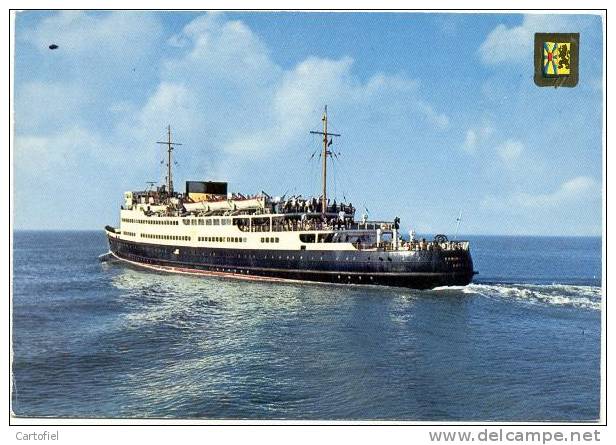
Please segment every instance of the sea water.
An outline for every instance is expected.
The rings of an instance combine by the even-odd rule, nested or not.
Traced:
[[[601,238],[509,237],[470,237],[475,269],[479,271],[472,285],[423,291],[386,287],[254,282],[230,279],[164,274],[98,261],[98,256],[108,250],[103,232],[18,232],[14,233],[12,411],[17,416],[261,419],[330,419],[554,421],[581,421],[598,419],[600,402]]]

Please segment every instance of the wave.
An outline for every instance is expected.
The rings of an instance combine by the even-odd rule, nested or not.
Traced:
[[[548,284],[544,285],[534,284],[499,284],[495,283],[487,284],[474,283],[459,288],[464,294],[475,294],[490,298],[507,298],[525,302],[531,304],[541,304],[572,307],[596,310],[600,310],[602,301],[602,291],[601,287],[591,286],[556,284]]]

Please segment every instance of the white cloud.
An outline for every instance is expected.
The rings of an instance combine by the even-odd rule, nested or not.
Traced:
[[[462,145],[463,150],[470,154],[476,154],[481,146],[485,144],[490,141],[495,130],[490,124],[485,124],[480,126],[469,128],[466,133],[464,141]]]
[[[579,25],[574,25],[572,17],[565,15],[556,15],[552,14],[546,15],[532,14],[524,16],[522,24],[510,28],[501,24],[491,31],[479,49],[479,54],[484,64],[491,65],[501,65],[505,67],[522,62],[529,62],[532,68],[532,54],[534,42],[534,34],[538,32],[571,32],[579,30]]]
[[[131,128],[137,127],[153,131],[155,126],[161,127],[161,119],[167,118],[189,138],[188,143],[199,146],[208,141],[207,149],[227,158],[248,153],[252,156],[262,156],[294,147],[305,139],[308,129],[312,128],[324,104],[329,104],[331,110],[339,116],[352,115],[359,119],[368,115],[397,122],[417,121],[438,130],[447,129],[450,119],[420,97],[418,82],[402,74],[388,74],[378,73],[363,82],[353,72],[353,60],[348,57],[333,59],[310,57],[285,70],[274,62],[265,43],[242,22],[226,20],[222,14],[206,14],[195,19],[169,40],[169,44],[179,49],[179,55],[163,62],[160,85],[173,86],[176,103],[164,103],[151,96],[137,114],[137,122],[128,122],[125,126]],[[162,94],[160,86],[153,96]]]
[[[521,193],[515,196],[515,200],[519,206],[535,208],[542,207],[550,207],[584,199],[590,199],[595,198],[598,194],[600,197],[600,187],[597,181],[590,177],[586,176],[579,176],[565,182],[555,191],[551,193],[534,195],[526,193]]]
[[[511,165],[512,164],[519,159],[524,150],[524,144],[519,141],[510,139],[507,140],[497,147],[497,152],[502,161],[507,165]]]
[[[90,91],[83,88],[79,85],[62,83],[58,81],[32,81],[22,84],[15,92],[15,123],[17,132],[30,132],[34,131],[38,133],[52,131],[65,126],[74,126],[81,118],[80,109],[92,100],[92,95]]]
[[[23,39],[33,45],[41,52],[49,52],[48,45],[57,44],[59,48],[54,52],[54,57],[89,58],[94,58],[98,60],[101,67],[110,61],[115,64],[120,64],[128,59],[142,56],[144,51],[153,47],[157,43],[157,39],[161,32],[161,27],[153,15],[139,12],[120,11],[101,14],[89,13],[78,11],[61,11],[40,21],[36,27],[23,34]],[[111,55],[117,56],[109,59],[105,56]]]
[[[470,152],[474,152],[477,146],[478,138],[476,131],[473,129],[469,129],[466,134],[465,142],[464,142],[463,146],[466,150]]]
[[[16,177],[20,177],[22,173],[29,173],[39,181],[55,180],[59,171],[79,170],[79,160],[84,158],[84,154],[89,159],[95,162],[107,158],[99,155],[105,152],[107,145],[98,135],[82,127],[76,126],[62,128],[48,135],[16,135],[14,139],[14,160]]]
[[[498,210],[539,209],[552,209],[556,207],[567,205],[572,205],[578,202],[594,200],[601,196],[601,186],[596,180],[588,176],[578,176],[562,183],[556,190],[550,193],[538,194],[533,194],[526,192],[520,192],[504,197],[487,196],[482,202],[482,207]]]

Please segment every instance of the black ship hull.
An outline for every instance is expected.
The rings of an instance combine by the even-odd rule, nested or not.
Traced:
[[[474,274],[471,256],[468,250],[396,251],[354,251],[308,250],[295,251],[252,249],[238,249],[174,246],[131,242],[112,236],[108,236],[111,253],[117,258],[134,264],[168,272],[231,276],[239,278],[254,279],[307,281],[346,284],[382,285],[426,289],[442,286],[465,285],[470,283]]]

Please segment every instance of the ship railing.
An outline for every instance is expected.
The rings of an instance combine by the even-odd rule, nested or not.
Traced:
[[[392,230],[393,226],[393,223],[389,221],[362,221],[360,222],[354,222],[347,226],[348,230],[375,230],[379,229],[384,230]]]
[[[412,242],[404,241],[400,241],[397,246],[391,241],[382,241],[379,243],[374,242],[370,243],[354,243],[354,246],[359,250],[399,251],[445,251],[449,252],[462,251],[468,251],[470,246],[469,241],[451,241],[443,243],[439,243],[432,241],[416,241]]]
[[[338,219],[331,219],[326,222],[313,219],[298,219],[279,221],[273,219],[271,231],[280,232],[293,231],[309,231],[332,230],[346,230],[367,231],[380,229],[383,231],[391,231],[394,223],[382,221],[358,222],[352,222],[348,219],[344,222]],[[269,223],[261,224],[253,224],[251,225],[238,225],[241,231],[252,232],[270,231]]]

